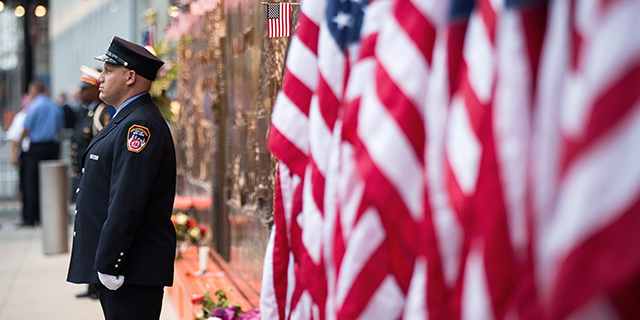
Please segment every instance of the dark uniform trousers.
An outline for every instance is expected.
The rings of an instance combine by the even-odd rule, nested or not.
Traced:
[[[114,291],[108,289],[101,284],[94,284],[98,292],[99,297],[106,320],[158,320],[160,316],[164,290],[163,286],[147,286],[125,285]]]
[[[58,159],[59,153],[59,144],[56,142],[32,143],[29,150],[24,157],[25,163],[24,174],[25,176],[23,202],[24,206],[24,224],[32,225],[40,222],[39,173],[38,169],[40,161]]]

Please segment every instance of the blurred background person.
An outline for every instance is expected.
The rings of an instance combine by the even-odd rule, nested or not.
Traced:
[[[76,115],[71,106],[71,103],[69,102],[65,93],[60,93],[56,99],[56,103],[62,108],[64,117],[64,128],[74,128],[76,120]]]
[[[101,70],[95,70],[85,66],[81,66],[81,82],[79,94],[80,103],[77,115],[77,119],[71,139],[71,147],[69,151],[72,175],[72,187],[70,190],[70,202],[75,204],[77,195],[75,191],[78,187],[82,172],[81,162],[83,153],[96,133],[102,129],[109,121],[116,109],[107,105],[99,99],[99,84],[96,79],[100,76]],[[91,284],[87,284],[87,291],[77,294],[76,297],[81,298],[87,297],[93,299],[98,299],[98,295],[95,287]]]
[[[82,174],[81,169],[81,158],[86,148],[93,137],[99,131],[107,124],[115,112],[115,108],[107,105],[99,99],[99,84],[97,81],[101,71],[96,70],[85,66],[81,66],[81,82],[79,94],[80,104],[76,117],[77,119],[71,139],[70,158],[72,174],[72,184],[70,202],[75,204],[76,195],[75,191],[78,186],[79,181]]]
[[[23,140],[22,133],[24,129],[23,123],[27,114],[29,101],[27,95],[24,95],[21,100],[21,109],[14,117],[11,124],[6,132],[7,138],[10,142],[11,161],[14,166],[18,167],[19,175],[19,198],[23,205],[21,213],[21,221],[20,225],[24,226],[26,221],[25,217],[24,202],[24,183],[25,179],[24,174],[24,166],[26,154],[28,152],[30,144],[30,140],[27,135]]]
[[[60,134],[63,127],[63,113],[61,108],[45,94],[46,88],[43,82],[36,80],[29,84],[28,92],[29,100],[28,113],[24,121],[24,129],[22,135],[23,138],[28,136],[30,140],[29,152],[27,152],[24,160],[25,164],[24,172],[25,180],[24,185],[23,208],[25,214],[23,224],[26,226],[34,226],[40,224],[39,191],[39,175],[38,170],[39,162],[45,160],[59,159],[59,146]]]

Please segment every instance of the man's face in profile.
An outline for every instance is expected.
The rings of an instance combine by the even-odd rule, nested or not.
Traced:
[[[123,102],[123,98],[126,93],[127,86],[127,82],[132,79],[133,75],[131,70],[123,66],[109,63],[105,63],[104,68],[97,80],[100,84],[99,89],[99,98],[106,103],[114,106],[118,106]]]

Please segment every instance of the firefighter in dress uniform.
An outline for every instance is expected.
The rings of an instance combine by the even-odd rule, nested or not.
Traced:
[[[176,184],[176,165],[175,148],[169,127],[148,92],[158,70],[164,63],[144,48],[120,38],[114,37],[105,55],[95,58],[105,62],[103,71],[98,78],[101,100],[117,108],[113,118],[91,141],[81,158],[82,176],[77,192],[77,203],[73,236],[73,244],[67,281],[74,283],[91,283],[96,286],[103,311],[106,319],[134,320],[159,319],[165,287],[173,284],[176,237],[175,229],[171,220]]]
[[[109,121],[115,112],[115,108],[106,104],[99,99],[99,84],[96,79],[100,76],[100,71],[81,65],[81,86],[79,94],[81,102],[81,106],[76,115],[76,121],[71,139],[71,147],[69,151],[71,164],[72,176],[72,185],[70,199],[71,204],[76,202],[76,191],[82,174],[81,169],[81,159],[82,155],[92,139]]]
[[[81,82],[79,96],[81,101],[81,105],[76,115],[76,121],[71,139],[71,147],[69,151],[72,173],[72,186],[70,196],[70,203],[76,203],[76,193],[82,173],[81,170],[81,159],[82,155],[92,139],[109,121],[115,110],[112,106],[109,106],[99,99],[99,84],[97,80],[100,75],[100,71],[84,66],[80,66]],[[88,284],[87,291],[77,294],[76,297],[81,298],[87,297],[93,299],[98,299],[98,294],[95,288],[92,284]]]

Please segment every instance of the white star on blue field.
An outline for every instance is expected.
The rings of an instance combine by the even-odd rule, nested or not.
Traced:
[[[358,41],[365,8],[368,4],[368,0],[330,0],[327,5],[327,20],[329,29],[338,46],[343,50],[350,44]]]
[[[338,12],[332,19],[331,21],[335,23],[340,30],[344,29],[346,27],[351,27],[353,23],[353,21],[352,16],[348,13],[342,12]]]

